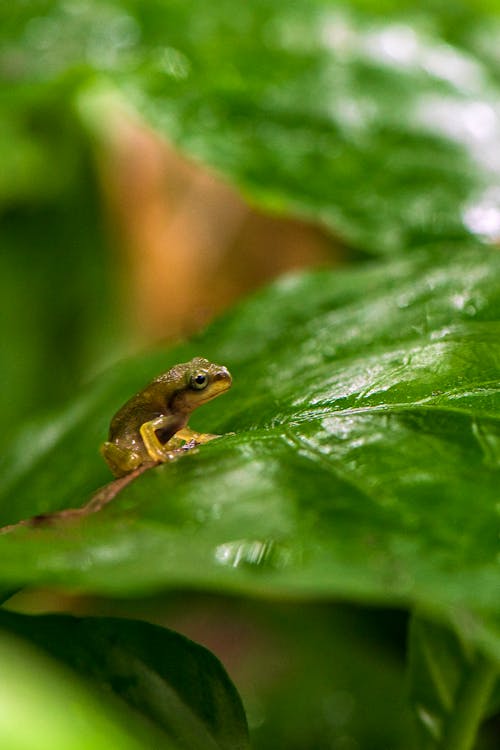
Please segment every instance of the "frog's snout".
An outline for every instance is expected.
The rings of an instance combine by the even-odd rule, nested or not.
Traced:
[[[227,383],[227,387],[231,386],[232,381],[232,377],[230,373],[226,367],[222,367],[217,370],[213,377],[214,381],[224,381]]]

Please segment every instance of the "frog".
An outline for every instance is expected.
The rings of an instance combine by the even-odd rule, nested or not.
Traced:
[[[145,466],[168,462],[178,456],[179,452],[207,442],[221,436],[208,433],[201,433],[191,430],[187,425],[191,413],[197,408],[227,391],[232,386],[232,376],[227,368],[214,363],[203,357],[195,357],[189,362],[178,364],[155,378],[121,407],[111,419],[108,440],[101,445],[100,451],[115,477],[122,477]]]

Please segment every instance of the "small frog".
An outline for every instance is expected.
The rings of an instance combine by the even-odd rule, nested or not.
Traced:
[[[196,357],[189,362],[177,365],[155,379],[123,405],[111,421],[108,441],[101,446],[101,453],[115,476],[121,477],[147,463],[168,461],[175,455],[172,451],[179,449],[183,443],[188,447],[214,439],[217,435],[196,433],[186,426],[193,410],[229,389],[233,380],[226,367],[220,366],[200,357]]]

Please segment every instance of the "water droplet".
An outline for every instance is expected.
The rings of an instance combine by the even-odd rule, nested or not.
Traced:
[[[243,540],[245,539],[228,542],[217,546],[215,553],[215,558],[216,562],[222,565],[235,568],[242,566],[282,568],[286,566],[291,560],[291,551],[281,544],[273,540],[261,541],[263,540]]]
[[[392,24],[378,31],[372,32],[366,35],[365,44],[365,51],[371,54],[369,55],[381,62],[397,63],[400,67],[411,67],[417,64],[419,56],[419,41],[415,32],[411,27],[401,24]]]
[[[432,713],[428,711],[428,709],[421,705],[417,705],[416,709],[417,715],[419,719],[433,737],[437,739],[441,736],[442,730],[442,723],[440,719]]]
[[[479,64],[472,58],[448,45],[439,44],[430,46],[423,50],[421,62],[422,66],[429,74],[446,81],[453,85],[458,89],[469,91],[477,90],[483,84],[483,73]]]
[[[500,238],[500,189],[493,188],[488,190],[475,202],[467,206],[463,213],[463,220],[466,227],[472,232],[482,237],[487,240],[494,242]]]

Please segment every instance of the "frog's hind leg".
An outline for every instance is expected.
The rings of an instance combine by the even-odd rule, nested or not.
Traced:
[[[141,456],[131,451],[125,450],[116,444],[111,442],[104,442],[100,448],[100,452],[113,473],[116,477],[120,477],[138,468],[142,461]]]

